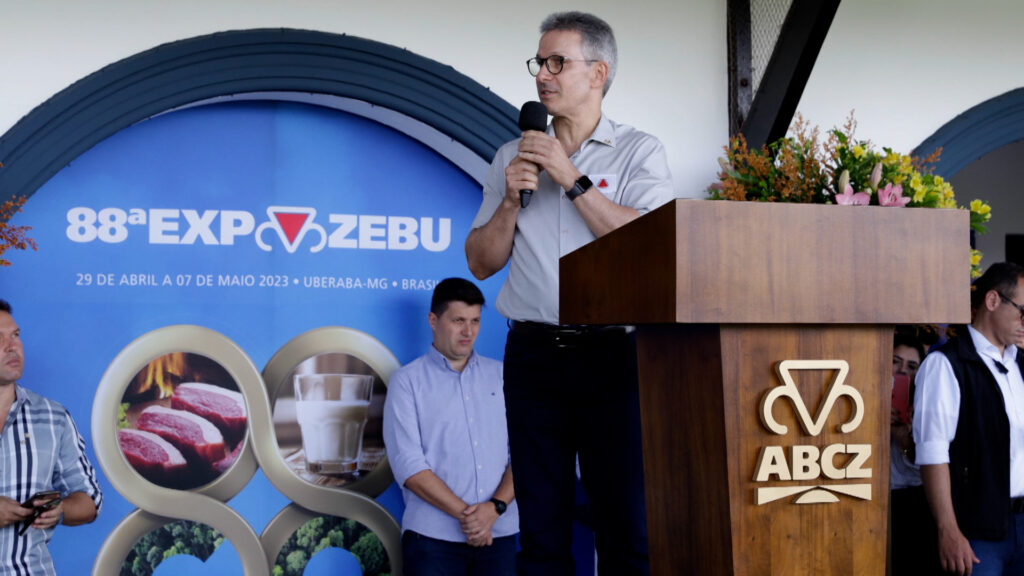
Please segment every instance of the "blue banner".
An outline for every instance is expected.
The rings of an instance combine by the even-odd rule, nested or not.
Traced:
[[[269,526],[300,499],[310,517],[292,522],[298,527],[318,514],[345,518],[344,507],[314,508],[318,498],[281,493],[294,482],[332,491],[341,499],[368,497],[400,519],[401,499],[396,487],[370,478],[386,473],[381,446],[374,446],[374,407],[381,404],[389,371],[423,353],[432,338],[426,319],[433,285],[447,276],[470,277],[462,247],[480,201],[480,185],[453,162],[398,129],[340,110],[292,102],[251,101],[200,106],[163,114],[122,131],[86,152],[39,189],[12,223],[30,226],[39,251],[8,253],[13,266],[0,273],[0,296],[11,302],[23,335],[27,366],[20,384],[65,404],[74,417],[100,475],[105,499],[101,515],[89,529],[59,527],[50,545],[59,573],[79,573],[93,562],[119,523],[163,524],[152,518],[139,518],[138,498],[128,498],[105,472],[123,465],[114,458],[97,458],[98,446],[126,446],[121,429],[146,431],[173,417],[180,385],[202,374],[217,396],[243,395],[253,444],[277,440],[277,445],[243,449],[227,435],[207,464],[231,466],[187,486],[165,485],[186,500],[193,494],[226,502],[267,545]],[[371,464],[342,480],[305,473],[291,377],[301,372],[366,372],[377,379],[366,425],[365,453],[379,452]],[[307,531],[350,552],[367,528],[322,520]],[[503,357],[504,320],[488,305],[476,349],[486,356]],[[166,394],[138,392],[138,384],[167,365],[179,353],[189,372],[179,369]],[[205,573],[241,572],[238,556],[215,551]],[[128,483],[148,483],[138,461],[126,453]],[[505,273],[478,284],[493,303]],[[182,570],[187,557],[170,556],[160,573]],[[194,456],[183,450],[187,468],[195,470]],[[228,535],[227,543],[242,551],[245,547]],[[294,534],[274,534],[281,543]],[[347,560],[333,567],[356,565],[360,563]],[[131,441],[149,442],[138,433]]]

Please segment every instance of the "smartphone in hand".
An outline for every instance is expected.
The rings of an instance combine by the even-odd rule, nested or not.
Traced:
[[[61,492],[54,490],[42,491],[33,495],[26,501],[20,504],[25,508],[33,508],[33,514],[30,518],[26,519],[24,524],[20,530],[18,535],[23,535],[41,513],[58,505],[62,501]],[[37,506],[33,503],[38,500],[43,500],[45,501]]]
[[[34,502],[37,500],[44,500],[48,501],[44,505],[54,500],[60,501],[60,492],[56,490],[51,490],[47,491],[40,491],[33,495],[27,500],[20,505],[25,508],[35,508]],[[49,506],[48,508],[53,506]]]
[[[900,423],[909,424],[911,419],[911,411],[909,395],[910,389],[910,380],[908,376],[904,374],[893,374],[892,407]]]

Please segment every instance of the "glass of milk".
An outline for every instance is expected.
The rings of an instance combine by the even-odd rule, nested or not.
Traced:
[[[345,474],[357,471],[368,410],[373,386],[373,376],[356,374],[302,374],[294,377],[296,408],[296,418],[300,427],[307,468],[310,472],[322,474]]]

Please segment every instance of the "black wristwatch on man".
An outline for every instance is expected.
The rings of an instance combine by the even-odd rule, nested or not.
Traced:
[[[501,500],[496,498],[491,498],[490,502],[494,504],[496,511],[499,516],[505,513],[507,509],[507,504]]]
[[[571,201],[575,201],[575,199],[582,195],[593,186],[592,182],[585,174],[577,180],[572,188],[566,191],[566,195]]]

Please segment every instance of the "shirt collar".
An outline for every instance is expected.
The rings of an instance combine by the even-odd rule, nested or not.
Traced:
[[[8,419],[9,419],[20,410],[21,405],[27,402],[31,404],[37,395],[15,383],[14,385],[15,397],[8,413]],[[0,428],[6,428],[6,422],[0,422]]]
[[[432,345],[431,345],[428,352],[428,357],[439,366],[452,371],[456,371],[451,366],[450,361]],[[471,352],[463,371],[475,365],[477,361],[477,356],[474,348]]]
[[[603,112],[598,124],[592,133],[584,143],[592,141],[615,148],[615,130],[612,122]],[[555,137],[554,124],[549,122],[546,132],[549,136]]]
[[[615,148],[615,138],[614,127],[608,117],[602,113],[601,118],[596,128],[588,140],[600,143]]]
[[[35,400],[38,395],[15,383],[15,399],[14,404],[16,405],[22,402],[27,402],[31,403]]]
[[[972,325],[968,325],[968,330],[977,351],[980,355],[1008,365],[1016,360],[1017,350],[1015,345],[1007,345],[1004,349],[1001,354],[997,347],[993,344],[979,331],[975,329]]]

